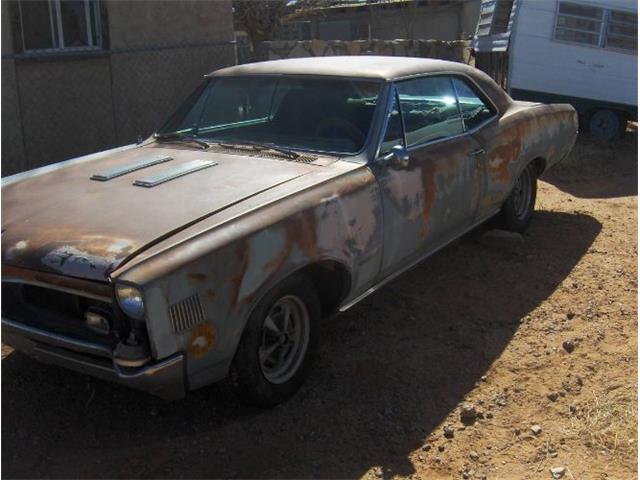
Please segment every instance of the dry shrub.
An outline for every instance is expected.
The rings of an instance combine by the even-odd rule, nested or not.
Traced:
[[[596,454],[604,454],[618,457],[623,460],[636,464],[637,452],[637,386],[626,386],[600,396],[594,394],[591,400],[579,406],[575,415],[571,420],[571,434],[579,439]]]

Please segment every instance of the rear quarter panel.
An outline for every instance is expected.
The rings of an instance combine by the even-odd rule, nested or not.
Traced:
[[[577,114],[573,107],[567,104],[558,104],[548,105],[523,102],[513,102],[503,115],[476,133],[474,135],[484,147],[486,152],[486,188],[480,207],[481,214],[489,215],[502,205],[512,190],[515,181],[526,166],[535,159],[542,159],[545,171],[563,159],[572,149],[577,136],[578,126]]]

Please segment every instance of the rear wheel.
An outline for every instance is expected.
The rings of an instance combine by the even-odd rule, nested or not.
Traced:
[[[627,123],[624,114],[612,110],[602,109],[603,110],[598,110],[591,114],[589,118],[589,132],[592,137],[601,140],[612,140],[623,134]]]
[[[316,327],[320,317],[320,304],[312,283],[303,275],[295,275],[286,279],[267,294],[259,303],[250,316],[234,359],[230,374],[231,383],[241,400],[263,407],[273,406],[287,399],[297,391],[304,381],[317,345]]]
[[[501,226],[507,230],[522,233],[526,230],[531,220],[534,210],[537,191],[537,173],[534,163],[530,163],[523,171],[516,181],[512,192],[503,205],[500,216]]]

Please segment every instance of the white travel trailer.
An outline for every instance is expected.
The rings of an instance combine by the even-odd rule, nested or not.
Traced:
[[[581,115],[582,126],[597,138],[611,139],[623,131],[628,120],[637,119],[637,0],[482,0],[479,22],[472,45],[478,66],[500,80],[514,99],[555,103],[571,103]]]

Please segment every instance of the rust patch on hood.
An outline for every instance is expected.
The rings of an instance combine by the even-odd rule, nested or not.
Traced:
[[[22,267],[54,272],[59,274],[98,280],[105,280],[108,274],[116,265],[136,248],[137,244],[132,240],[100,234],[87,234],[68,228],[48,228],[35,231],[27,238],[16,241],[12,238],[7,236],[8,232],[3,235],[2,262]]]

